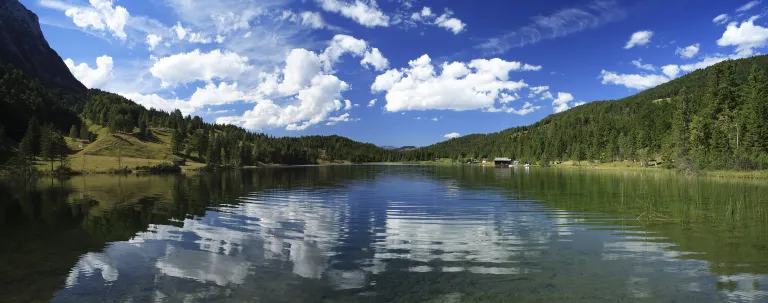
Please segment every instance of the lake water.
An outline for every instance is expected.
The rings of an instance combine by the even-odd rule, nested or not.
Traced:
[[[685,177],[662,171],[604,172],[538,168],[500,169],[469,166],[332,166],[255,169],[235,172],[170,176],[86,176],[60,181],[47,179],[33,184],[0,184],[0,302],[493,302],[724,302],[768,302],[768,187],[765,183]]]

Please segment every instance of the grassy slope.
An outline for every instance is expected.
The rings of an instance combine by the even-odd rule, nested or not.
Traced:
[[[81,143],[68,137],[67,142],[75,153],[69,156],[70,165],[74,170],[91,173],[105,172],[109,170],[118,168],[118,155],[121,155],[120,164],[133,169],[138,166],[153,165],[171,161],[175,156],[170,153],[170,131],[166,129],[151,129],[155,136],[150,140],[141,140],[135,134],[110,134],[107,128],[86,122],[90,132],[98,135],[98,139],[81,149]],[[36,167],[43,172],[47,172],[51,170],[50,162],[38,161]],[[187,159],[187,165],[182,169],[193,169],[203,167],[204,164]],[[59,166],[57,161],[53,167]]]

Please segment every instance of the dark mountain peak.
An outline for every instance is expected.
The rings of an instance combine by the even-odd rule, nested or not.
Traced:
[[[0,0],[0,64],[9,65],[24,72],[31,77],[40,79],[45,86],[52,89],[59,89],[70,91],[84,92],[86,88],[73,76],[60,56],[49,46],[42,32],[37,15],[30,11],[17,0]]]

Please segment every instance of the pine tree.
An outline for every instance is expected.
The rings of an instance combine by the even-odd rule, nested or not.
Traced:
[[[40,140],[41,149],[40,156],[45,160],[50,161],[51,165],[51,171],[53,171],[53,165],[58,156],[58,148],[56,145],[56,141],[54,137],[56,132],[51,125],[46,124],[41,131],[41,142]]]
[[[75,139],[77,138],[79,133],[76,125],[72,125],[69,132],[69,137],[73,139]]]
[[[691,107],[692,97],[684,87],[680,92],[679,97],[675,98],[676,106],[672,121],[672,129],[671,133],[672,137],[672,144],[674,144],[674,154],[675,160],[681,163],[689,160],[688,157],[690,149],[690,138],[691,140],[690,128],[692,112]]]
[[[41,133],[40,126],[36,118],[33,117],[29,122],[25,135],[28,133],[30,137],[31,151],[31,155],[39,155],[41,152]]]
[[[145,119],[142,117],[146,114],[142,114],[142,116],[139,120],[138,127],[139,125],[139,133],[141,137],[146,139],[148,138],[147,133],[148,127],[147,129],[146,119]]]
[[[745,95],[746,119],[744,127],[746,135],[744,139],[745,146],[749,147],[751,153],[754,154],[768,152],[768,81],[762,71],[757,66],[753,66],[750,74],[748,83],[745,87]]]
[[[90,138],[90,134],[85,124],[84,123],[80,129],[80,131],[79,138],[87,140],[91,139]]]
[[[24,136],[19,145],[19,154],[25,158],[30,158],[34,157],[33,142],[33,137],[32,132],[27,132]]]

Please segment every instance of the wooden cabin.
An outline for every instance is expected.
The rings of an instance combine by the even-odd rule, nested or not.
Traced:
[[[508,167],[512,164],[512,160],[509,158],[496,158],[495,157],[494,162],[495,167]]]

